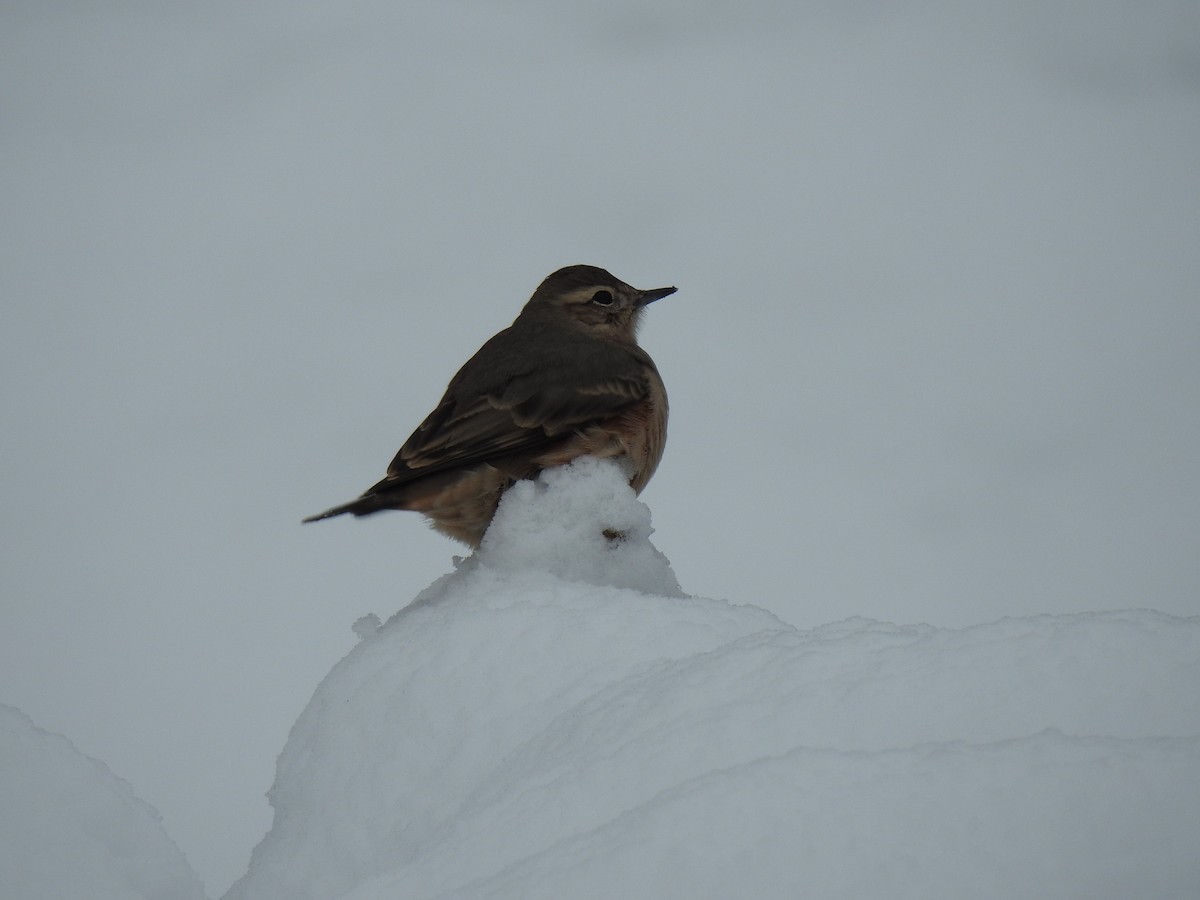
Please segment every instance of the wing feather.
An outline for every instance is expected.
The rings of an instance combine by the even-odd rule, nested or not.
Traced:
[[[510,328],[493,338],[456,374],[441,402],[408,439],[389,466],[387,478],[372,490],[442,471],[521,454],[534,455],[566,434],[614,415],[647,397],[651,387],[644,367],[654,367],[648,356],[636,346],[605,345],[598,348],[594,339],[582,344],[571,333],[556,335],[558,341],[532,341]]]

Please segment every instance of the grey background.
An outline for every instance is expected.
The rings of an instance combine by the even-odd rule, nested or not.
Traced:
[[[352,645],[351,621],[368,611],[387,616],[447,569],[458,548],[407,514],[299,527],[299,517],[351,498],[375,480],[463,360],[514,316],[543,275],[566,263],[591,262],[642,288],[676,283],[680,293],[652,309],[641,337],[668,383],[673,416],[665,461],[643,498],[653,510],[657,541],[688,593],[761,605],[802,628],[853,616],[958,627],[1007,616],[1131,607],[1200,614],[1200,155],[1200,8],[1194,3],[584,3],[528,3],[7,4],[0,16],[0,272],[4,483],[0,697],[105,761],[155,807],[216,895],[239,874],[270,819],[264,796],[287,731],[325,671]]]

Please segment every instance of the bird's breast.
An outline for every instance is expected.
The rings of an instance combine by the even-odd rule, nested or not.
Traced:
[[[646,486],[661,460],[665,446],[668,414],[668,403],[665,387],[656,370],[647,367],[648,390],[646,396],[612,415],[576,429],[571,435],[539,455],[535,462],[540,469],[563,465],[580,456],[592,456],[600,458],[625,457],[631,468],[630,486],[638,493]]]

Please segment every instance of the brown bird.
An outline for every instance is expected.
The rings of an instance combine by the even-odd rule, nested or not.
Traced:
[[[636,342],[636,330],[643,307],[676,291],[675,286],[639,291],[596,266],[576,265],[557,270],[541,283],[512,325],[488,340],[451,380],[441,401],[399,450],[384,478],[355,500],[302,520],[309,522],[349,513],[359,517],[387,509],[415,510],[429,518],[436,530],[478,548],[504,491],[516,481],[583,456],[626,458],[634,491],[640,492],[654,473],[664,449],[668,409],[665,387],[652,359]]]

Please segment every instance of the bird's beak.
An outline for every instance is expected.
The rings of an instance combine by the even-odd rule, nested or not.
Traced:
[[[678,291],[676,287],[672,286],[642,291],[641,290],[637,305],[642,307],[672,294]]]

